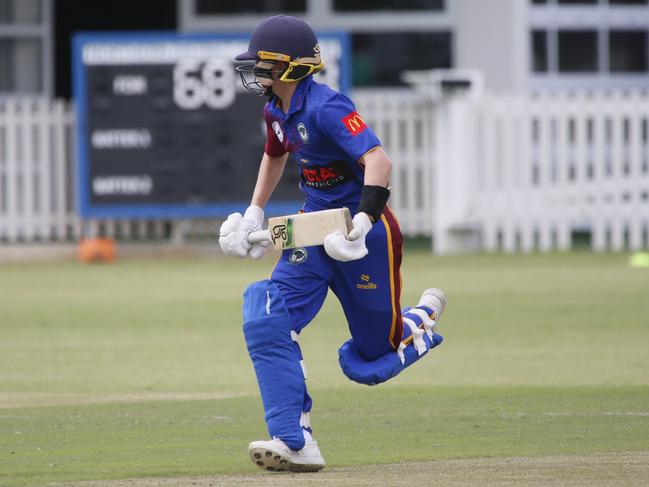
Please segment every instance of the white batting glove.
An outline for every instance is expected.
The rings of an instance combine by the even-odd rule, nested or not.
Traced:
[[[264,215],[264,210],[256,205],[250,205],[247,209],[243,217],[242,225],[249,233],[263,229]],[[247,254],[252,258],[258,260],[262,258],[268,250],[270,243],[269,241],[262,241],[262,242],[251,244]]]
[[[227,255],[243,258],[248,255],[254,259],[260,259],[266,253],[268,246],[268,242],[263,242],[252,244],[248,241],[248,235],[252,232],[262,229],[264,217],[264,210],[257,206],[250,205],[243,216],[239,213],[234,213],[228,216],[227,220],[223,223],[220,229],[219,244],[223,252]]]
[[[372,228],[372,223],[368,215],[364,212],[360,212],[355,215],[353,219],[353,229],[350,231],[348,239],[344,237],[341,231],[337,231],[330,234],[325,237],[324,245],[326,253],[333,259],[345,262],[360,259],[368,254],[368,250],[365,244],[365,237]]]

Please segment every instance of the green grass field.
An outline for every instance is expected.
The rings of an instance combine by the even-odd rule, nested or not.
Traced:
[[[338,368],[337,347],[349,337],[339,304],[331,296],[319,316],[300,337],[315,403],[311,421],[328,466],[323,473],[297,478],[259,472],[246,456],[247,443],[266,436],[254,373],[245,349],[240,322],[241,293],[249,282],[267,277],[275,261],[272,256],[256,263],[232,259],[125,260],[109,266],[66,263],[0,265],[0,486],[14,486],[108,480],[97,485],[126,485],[110,479],[147,479],[142,485],[202,485],[312,485],[347,485],[401,485],[390,476],[398,464],[400,479],[424,471],[431,483],[431,472],[458,471],[458,485],[471,483],[471,475],[491,460],[526,458],[510,486],[539,481],[546,485],[581,485],[577,479],[606,480],[639,483],[649,475],[649,309],[649,270],[628,269],[625,255],[562,254],[558,255],[433,257],[422,251],[405,255],[403,305],[413,304],[424,287],[439,286],[449,294],[449,305],[439,328],[446,343],[389,383],[373,388],[349,382]],[[567,468],[538,467],[535,459],[569,459]],[[641,455],[632,461],[623,455]]]

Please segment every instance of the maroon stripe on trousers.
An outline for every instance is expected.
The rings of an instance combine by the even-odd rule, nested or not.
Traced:
[[[402,260],[403,240],[398,221],[387,204],[383,211],[383,215],[387,221],[391,237],[393,264],[393,272],[391,276],[393,293],[392,298],[395,307],[396,315],[396,321],[393,335],[389,338],[395,350],[397,349],[402,339],[403,333],[403,323],[401,313],[400,299],[401,293],[402,281],[400,268]]]

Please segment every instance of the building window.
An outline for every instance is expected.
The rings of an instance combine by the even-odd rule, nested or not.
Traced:
[[[50,59],[49,45],[49,14],[47,10],[47,0],[0,0],[0,95],[13,94],[26,95],[49,92],[51,74],[48,68]]]
[[[43,90],[42,81],[42,44],[40,39],[0,39],[0,92],[9,92],[25,94],[38,93]]]
[[[11,23],[16,24],[39,24],[42,20],[42,12],[40,0],[0,0],[0,24],[7,24]]]
[[[563,30],[558,32],[558,60],[559,72],[566,73],[592,73],[598,71],[598,51],[597,32],[589,30]]]
[[[647,72],[647,32],[642,30],[630,31],[632,30],[613,30],[609,32],[608,40],[609,42],[609,66],[610,72],[617,73],[636,73]]]
[[[634,6],[632,5],[647,5],[647,0],[608,0],[608,4],[611,5]]]
[[[217,0],[195,0],[196,15],[242,14],[251,13],[257,13],[261,14],[268,13],[301,13],[306,12],[306,6],[307,0],[248,0],[240,2]]]
[[[547,31],[541,30],[534,30],[532,33],[532,68],[533,72],[543,73],[548,71],[548,61],[547,38]]]
[[[333,10],[339,12],[368,11],[393,10],[408,11],[431,10],[445,10],[445,0],[333,0]]]
[[[649,82],[649,29],[647,21],[649,14],[649,0],[526,0],[530,7],[530,71],[532,75],[532,84],[539,87],[553,86],[601,88],[626,87],[648,89]]]
[[[0,93],[11,91],[13,88],[14,83],[11,75],[12,71],[11,69],[13,65],[13,51],[11,41],[4,40],[0,40]]]
[[[555,4],[571,6],[572,5],[606,5],[606,4],[615,6],[617,5],[624,6],[647,5],[649,0],[529,0],[534,5],[538,5]]]
[[[557,0],[558,4],[561,5],[596,5],[598,2],[598,0]]]
[[[400,76],[404,70],[424,70],[438,68],[448,68],[452,67],[451,50],[452,41],[450,32],[375,32],[371,33],[356,33],[352,35],[353,69],[353,86],[394,86],[405,85]]]

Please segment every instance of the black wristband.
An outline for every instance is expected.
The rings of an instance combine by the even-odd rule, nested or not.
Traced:
[[[390,191],[386,187],[369,185],[365,185],[362,190],[360,202],[358,208],[358,212],[363,212],[369,215],[374,222],[378,221],[386,204],[390,194]]]

